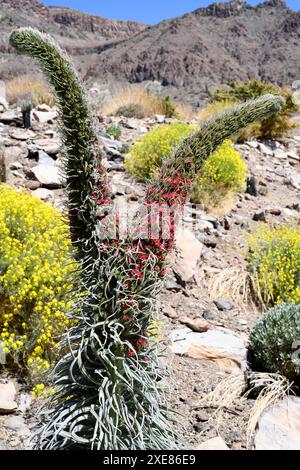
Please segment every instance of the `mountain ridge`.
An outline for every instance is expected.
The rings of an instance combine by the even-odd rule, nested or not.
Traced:
[[[213,89],[229,80],[245,81],[251,79],[265,80],[280,85],[291,85],[294,80],[300,79],[300,13],[289,9],[284,0],[267,0],[254,7],[242,0],[235,0],[213,3],[207,7],[202,7],[178,17],[167,20],[152,26],[139,23],[108,19],[98,16],[89,15],[66,7],[47,7],[37,0],[2,0],[0,7],[0,79],[10,78],[19,74],[39,73],[28,58],[20,56],[16,59],[16,54],[8,45],[8,38],[11,30],[20,26],[29,26],[38,27],[54,36],[58,41],[72,56],[81,76],[88,81],[89,85],[99,84],[106,86],[153,81],[159,81],[163,87],[163,94],[168,94],[174,99],[197,107],[205,101]]]

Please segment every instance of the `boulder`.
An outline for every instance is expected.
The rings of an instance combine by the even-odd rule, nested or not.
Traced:
[[[171,334],[171,351],[176,354],[189,357],[195,359],[211,362],[218,366],[221,370],[236,373],[246,369],[246,349],[245,344],[242,338],[230,330],[222,328],[210,330],[204,333],[197,333],[192,331],[188,328],[176,329]]]
[[[258,450],[300,450],[300,398],[291,396],[267,408],[261,416],[258,423],[254,441],[255,449]]]

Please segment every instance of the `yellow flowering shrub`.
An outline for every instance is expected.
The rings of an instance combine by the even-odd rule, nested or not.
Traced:
[[[71,300],[72,275],[74,267],[70,261],[71,249],[68,234],[67,224],[57,209],[48,206],[38,198],[34,198],[26,192],[4,185],[0,185],[0,343],[7,356],[8,363],[28,368],[34,382],[50,367],[50,363],[58,356],[58,343],[63,333],[70,327],[71,321],[66,314],[73,304]]]
[[[173,151],[180,144],[181,140],[189,136],[192,132],[196,130],[198,126],[193,126],[185,123],[177,122],[170,125],[168,124],[162,125],[155,128],[146,134],[131,147],[130,152],[126,158],[125,162],[125,166],[130,173],[138,180],[145,180],[154,176],[162,165],[162,162],[165,157],[170,157]]]
[[[212,206],[218,205],[223,198],[229,193],[238,192],[244,189],[247,172],[247,166],[238,152],[234,149],[231,141],[227,140],[217,148],[205,162],[201,171],[195,183],[193,197],[194,202]]]
[[[276,304],[284,302],[289,303],[300,303],[300,228],[286,224],[275,227],[271,226],[264,226],[249,236],[249,246],[250,250],[249,261],[251,270],[257,278],[261,294],[264,301],[269,304]]]

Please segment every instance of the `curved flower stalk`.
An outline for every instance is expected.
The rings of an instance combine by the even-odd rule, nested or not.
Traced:
[[[186,140],[170,161],[166,162],[159,177],[149,185],[145,201],[146,214],[143,219],[145,235],[123,240],[118,234],[118,226],[115,237],[103,236],[110,228],[102,210],[111,207],[106,174],[99,160],[98,144],[80,83],[67,57],[49,37],[31,29],[22,29],[12,33],[11,42],[18,50],[38,59],[56,92],[61,112],[62,131],[66,147],[66,174],[73,241],[79,251],[82,298],[73,315],[78,317],[78,324],[70,330],[62,344],[65,354],[54,369],[53,380],[56,392],[49,401],[49,409],[37,434],[37,448],[42,449],[103,449],[107,450],[146,449],[174,449],[179,445],[157,383],[161,377],[152,327],[157,310],[156,298],[165,274],[165,262],[174,240],[175,214],[171,211],[166,218],[168,237],[161,231],[156,236],[149,234],[148,209],[154,205],[159,216],[163,216],[163,205],[172,208],[186,201],[194,172],[223,140],[246,125],[259,118],[264,118],[280,109],[281,101],[277,97],[269,96],[238,107],[210,123]]]

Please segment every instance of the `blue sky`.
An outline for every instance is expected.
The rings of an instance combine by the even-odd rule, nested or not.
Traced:
[[[206,6],[214,2],[214,0],[41,0],[47,5],[67,6],[90,13],[99,15],[114,19],[118,19],[133,20],[153,24],[167,18],[174,17],[193,10],[202,6]],[[300,10],[299,0],[287,0],[288,6],[296,10]],[[255,0],[248,0],[248,4],[255,5],[262,2]]]

